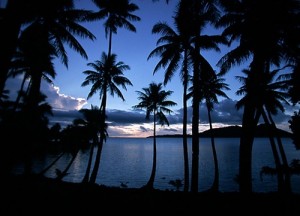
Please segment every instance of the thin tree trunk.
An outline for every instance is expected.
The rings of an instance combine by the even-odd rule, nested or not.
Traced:
[[[97,178],[98,172],[100,166],[100,162],[102,150],[104,142],[105,136],[105,128],[106,110],[106,93],[105,91],[102,100],[102,102],[100,107],[101,113],[101,125],[100,138],[100,142],[99,142],[94,165],[91,175],[90,179],[90,183],[95,183]]]
[[[217,155],[215,145],[215,141],[213,132],[212,123],[211,115],[209,107],[207,107],[208,114],[210,127],[211,135],[211,142],[213,155],[214,165],[214,172],[215,176],[214,177],[214,181],[211,189],[213,190],[211,191],[218,192],[219,190],[219,169]]]
[[[29,92],[29,99],[25,109],[26,117],[27,121],[28,121],[25,129],[28,130],[25,138],[27,145],[24,153],[25,155],[25,167],[24,171],[25,175],[30,175],[32,171],[32,160],[34,148],[34,146],[39,145],[39,140],[37,140],[35,132],[38,131],[39,123],[38,125],[39,120],[39,116],[37,116],[39,102],[41,81],[42,77],[41,73],[42,72],[37,69],[33,69],[33,73],[31,81],[31,84]]]
[[[199,55],[200,51],[198,43],[196,43],[195,46],[193,76],[193,103],[192,130],[192,163],[191,192],[195,193],[198,192],[198,188],[199,168],[199,88],[198,84],[200,74],[199,67],[199,60],[197,56]]]
[[[83,177],[82,183],[88,183],[89,181],[91,166],[93,157],[94,147],[94,142],[90,148],[90,151],[88,163],[84,178]]]
[[[275,122],[274,122],[272,117],[269,111],[267,109],[268,113],[269,119],[270,120],[273,132],[273,134],[275,134],[277,141],[279,150],[283,164],[283,169],[285,177],[285,190],[290,193],[292,191],[291,186],[291,179],[289,166],[285,152],[283,146],[282,141],[280,137],[276,131],[277,131],[277,128]]]
[[[184,82],[183,87],[184,85],[183,100],[183,144],[184,162],[184,191],[187,192],[189,191],[189,169],[188,150],[187,131],[187,96],[188,78],[187,62],[186,58],[187,54],[185,54],[184,69]]]
[[[21,94],[22,94],[26,79],[26,74],[25,74],[21,84],[20,91],[19,89],[18,95],[15,102],[13,111],[15,112],[16,111],[19,104],[21,98]]]
[[[254,116],[255,110],[251,102],[245,103],[242,124],[242,132],[240,141],[239,160],[239,174],[238,178],[239,188],[240,192],[245,193],[251,193],[252,191],[252,148],[253,146],[255,125]]]
[[[154,185],[154,183],[156,172],[156,115],[154,110],[154,123],[153,140],[153,161],[151,174],[149,179],[145,187],[145,188],[149,189],[153,189]]]
[[[102,150],[103,146],[104,140],[103,136],[101,135],[99,144],[98,145],[95,161],[93,169],[91,175],[89,182],[91,183],[95,183],[96,181],[96,177],[97,179],[98,172],[100,165]]]
[[[274,159],[277,172],[278,186],[278,190],[279,192],[283,192],[284,190],[284,181],[282,167],[280,160],[280,159],[276,146],[272,131],[272,129],[266,114],[264,110],[262,110],[262,115],[265,122],[269,130],[269,138],[271,146]]]
[[[72,158],[69,163],[66,167],[64,171],[59,175],[58,175],[56,179],[58,180],[62,180],[68,173],[67,173],[73,163],[76,158],[77,155],[79,151],[79,147],[74,154],[73,153]]]
[[[44,169],[38,174],[43,176],[56,162],[65,154],[65,153],[66,152],[62,152],[61,154],[56,157],[52,163],[51,163]]]
[[[108,53],[108,57],[110,57],[112,52],[112,30],[110,30],[109,35],[109,44]]]

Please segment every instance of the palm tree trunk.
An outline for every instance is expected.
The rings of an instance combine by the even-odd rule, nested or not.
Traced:
[[[100,166],[100,162],[102,150],[104,142],[105,136],[105,128],[106,110],[106,97],[107,99],[106,91],[105,91],[103,96],[102,101],[100,108],[101,112],[101,126],[100,137],[100,141],[98,145],[95,162],[94,165],[91,175],[90,179],[90,183],[95,183],[97,178],[98,172]]]
[[[200,74],[199,65],[199,60],[198,56],[200,52],[199,44],[195,43],[194,59],[193,78],[193,101],[192,108],[193,106],[192,127],[192,159],[191,188],[191,192],[195,193],[198,192],[198,188],[199,168],[199,101],[199,88],[198,84]]]
[[[109,35],[109,44],[108,53],[108,57],[111,56],[112,50],[112,30],[110,30]]]
[[[98,176],[98,171],[100,166],[100,162],[102,151],[104,140],[103,136],[101,135],[99,143],[97,147],[97,151],[94,165],[91,175],[89,182],[91,183],[95,183],[96,182],[97,174]]]
[[[20,89],[18,93],[18,95],[15,102],[13,111],[15,112],[16,111],[20,101],[23,90],[25,84],[26,78],[26,74],[25,74],[22,81]]]
[[[209,107],[207,107],[209,121],[211,134],[211,140],[213,155],[214,164],[215,172],[214,181],[212,187],[212,191],[216,192],[219,191],[219,169],[217,155],[215,145],[215,141],[213,131],[212,124],[211,115]]]
[[[270,122],[271,122],[272,130],[273,132],[271,133],[276,135],[276,137],[277,141],[279,150],[281,157],[283,165],[283,169],[285,177],[285,187],[286,192],[291,192],[291,179],[289,166],[285,152],[283,146],[282,141],[280,137],[276,131],[277,131],[277,128],[275,122],[274,122],[270,112],[267,110]]]
[[[183,96],[183,144],[184,162],[184,191],[187,192],[188,192],[189,188],[189,169],[188,150],[187,131],[187,96],[188,78],[187,59],[186,59],[187,54],[185,52],[184,71],[184,81],[183,85],[184,89]]]
[[[269,137],[271,146],[274,159],[277,172],[278,186],[278,190],[279,192],[283,192],[284,190],[284,181],[282,167],[280,160],[280,159],[276,146],[272,131],[272,129],[266,114],[264,110],[262,110],[262,115],[265,122],[269,130]]]
[[[76,158],[77,155],[79,151],[79,147],[76,151],[76,152],[73,153],[72,158],[69,163],[64,170],[60,175],[58,175],[56,179],[58,180],[62,180],[67,174],[68,171]]]
[[[91,166],[93,157],[94,147],[94,142],[90,148],[90,151],[88,163],[84,178],[83,177],[82,183],[88,183],[89,181]]]
[[[145,188],[149,189],[153,189],[154,185],[154,183],[156,172],[156,115],[154,110],[154,123],[153,140],[153,161],[151,174],[149,179],[145,187]]]
[[[66,152],[63,152],[61,153],[61,154],[56,157],[52,163],[51,163],[44,169],[38,174],[42,176],[58,161],[65,153]]]
[[[38,111],[37,110],[38,108],[40,92],[41,80],[42,79],[41,74],[39,70],[33,69],[33,73],[31,81],[31,87],[30,85],[28,104],[27,102],[25,112],[26,114],[27,124],[25,129],[28,130],[26,134],[26,137],[24,137],[25,143],[29,144],[28,145],[25,150],[24,155],[25,153],[25,170],[24,168],[25,175],[27,175],[31,174],[32,168],[32,159],[33,155],[34,147],[35,146],[39,145],[39,141],[36,136],[35,131],[38,131],[38,124],[39,118],[37,115]]]
[[[244,109],[243,117],[242,122],[242,132],[240,141],[239,162],[239,174],[238,178],[239,188],[240,192],[245,193],[251,193],[252,191],[252,150],[254,138],[254,131],[256,127],[256,124],[254,118],[255,109],[251,103],[252,102],[246,102]]]

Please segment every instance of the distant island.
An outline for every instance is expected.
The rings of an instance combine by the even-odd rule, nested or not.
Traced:
[[[213,131],[214,137],[229,138],[231,138],[240,137],[240,136],[242,132],[242,127],[240,126],[234,125],[236,126],[230,126],[218,128],[213,128],[211,131],[210,129],[203,132],[199,133],[199,137],[204,137],[202,138],[211,137],[211,134]],[[268,137],[268,130],[266,125],[262,124],[257,126],[257,128],[255,132],[255,137]],[[281,137],[291,137],[292,133],[286,131],[281,129],[277,129],[277,134]],[[182,137],[182,134],[173,134],[171,135],[157,135],[157,137],[168,138],[178,138]],[[188,135],[189,138],[193,135]],[[154,136],[152,136],[147,137],[150,138]]]

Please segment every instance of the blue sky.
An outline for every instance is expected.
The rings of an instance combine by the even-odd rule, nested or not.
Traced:
[[[147,60],[148,55],[156,46],[156,42],[160,35],[152,35],[151,31],[154,24],[160,21],[164,21],[172,26],[173,22],[172,18],[177,1],[173,0],[167,5],[164,0],[153,2],[151,0],[131,0],[139,6],[139,10],[133,13],[142,19],[138,22],[133,22],[137,30],[135,33],[124,29],[118,29],[118,33],[113,35],[112,48],[112,52],[117,54],[117,61],[121,61],[130,66],[130,70],[124,72],[124,75],[132,82],[133,86],[128,86],[127,91],[122,90],[125,99],[125,103],[119,98],[109,97],[107,103],[107,111],[109,127],[108,131],[110,136],[139,136],[143,137],[151,135],[153,126],[150,121],[145,122],[145,113],[137,112],[131,108],[138,103],[136,91],[139,91],[148,86],[150,82],[154,81],[158,83],[163,81],[164,74],[163,70],[159,71],[153,75],[153,70],[158,61],[157,57]],[[50,118],[52,123],[59,122],[64,126],[71,123],[74,118],[79,117],[78,110],[82,108],[90,108],[91,104],[99,106],[100,102],[98,93],[87,101],[87,96],[92,86],[80,87],[85,78],[83,71],[91,68],[86,64],[99,59],[103,51],[107,53],[108,47],[108,41],[104,33],[103,20],[91,23],[81,23],[96,36],[96,40],[92,41],[84,39],[78,39],[88,54],[88,60],[84,59],[77,53],[71,49],[67,48],[69,59],[69,64],[68,68],[61,64],[60,59],[55,60],[55,67],[57,75],[53,81],[53,85],[43,83],[42,90],[48,97],[47,101],[53,106],[54,116]],[[240,75],[241,67],[235,67],[226,74],[224,82],[228,83],[231,90],[226,92],[230,99],[224,100],[220,97],[220,103],[216,105],[213,114],[214,127],[218,127],[226,125],[241,125],[242,110],[237,111],[234,106],[238,98],[235,93],[241,84],[235,79],[235,75]],[[178,106],[171,108],[174,112],[169,118],[171,125],[157,128],[159,134],[177,134],[181,133],[182,125],[182,85],[179,77],[178,72],[164,89],[174,91],[169,99],[176,102]],[[201,52],[217,71],[219,70],[216,64],[220,57],[231,49],[221,45],[221,52]],[[280,128],[288,130],[288,119],[291,117],[287,115],[293,113],[294,108],[287,107],[287,114],[279,113],[276,119]],[[205,107],[201,106],[200,117],[200,131],[208,129],[206,111]],[[91,0],[75,0],[77,6],[81,8],[92,10],[97,10]],[[11,89],[12,97],[14,97],[19,87],[20,79],[17,78],[8,82],[7,87]],[[219,31],[212,29],[206,29],[207,34],[214,34]],[[191,108],[189,111],[189,118],[191,121]]]

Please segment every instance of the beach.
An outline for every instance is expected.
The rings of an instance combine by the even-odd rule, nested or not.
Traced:
[[[151,190],[127,188],[110,187],[93,184],[71,183],[43,177],[35,176],[28,177],[20,176],[12,176],[4,181],[1,185],[1,215],[48,214],[48,215],[55,214],[81,214],[85,215],[104,214],[156,214],[161,213],[185,215],[198,213],[204,215],[219,213],[223,214],[227,213],[231,215],[241,215],[245,214],[252,215],[300,215],[300,194],[281,194],[276,192],[268,193],[258,193],[242,194],[238,192],[228,192],[224,193],[216,192],[202,192],[196,193],[168,190]]]

